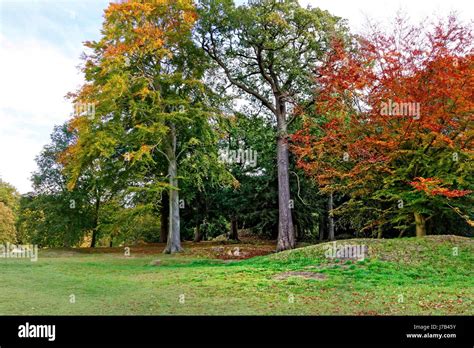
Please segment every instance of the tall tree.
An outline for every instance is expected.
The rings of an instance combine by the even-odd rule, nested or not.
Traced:
[[[90,42],[86,44],[92,51],[85,59],[84,70],[87,82],[79,92],[71,95],[75,103],[95,105],[95,114],[91,115],[78,115],[70,123],[78,132],[77,142],[68,149],[72,171],[78,177],[80,172],[97,158],[122,157],[123,170],[130,171],[137,167],[150,167],[136,183],[140,187],[147,187],[157,192],[164,189],[168,190],[169,204],[169,229],[165,253],[181,252],[180,221],[180,210],[182,206],[179,195],[179,183],[180,173],[185,171],[199,183],[209,172],[210,163],[216,162],[218,153],[204,152],[206,145],[215,141],[211,119],[217,115],[211,103],[213,99],[201,81],[206,64],[202,51],[197,48],[191,39],[191,31],[197,16],[192,0],[174,1],[151,1],[129,0],[110,4],[105,13],[101,39],[97,42]],[[167,174],[162,173],[161,177],[150,177],[149,173],[161,172],[166,162]],[[169,181],[166,186],[162,181],[165,177]]]
[[[311,102],[314,82],[311,72],[316,67],[328,46],[329,38],[335,33],[344,31],[343,21],[320,9],[302,8],[296,0],[279,1],[273,0],[252,1],[247,5],[235,7],[231,0],[203,0],[199,4],[198,38],[207,55],[213,59],[229,83],[252,102],[264,108],[273,118],[276,124],[279,216],[277,251],[295,247],[295,237],[291,207],[288,141],[289,110],[292,106]]]
[[[376,30],[349,47],[336,40],[326,63],[318,72],[321,88],[317,90],[316,114],[324,117],[324,123],[307,116],[303,129],[293,137],[300,165],[328,192],[340,192],[351,197],[340,210],[365,215],[366,226],[381,235],[385,224],[403,230],[413,226],[417,237],[427,234],[427,222],[439,215],[458,215],[473,227],[472,194],[474,183],[472,175],[473,153],[473,113],[474,106],[473,55],[473,29],[458,22],[454,16],[428,30],[407,25],[403,18],[397,18],[393,32],[387,34]]]

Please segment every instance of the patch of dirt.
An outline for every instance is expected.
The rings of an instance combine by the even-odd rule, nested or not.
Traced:
[[[210,249],[212,256],[218,259],[225,260],[233,260],[246,259],[251,258],[257,256],[261,256],[269,254],[274,251],[274,245],[269,246],[259,245],[260,246],[239,244],[238,246],[225,246],[213,247]]]
[[[202,257],[225,260],[239,260],[271,254],[275,251],[276,241],[259,239],[242,236],[240,242],[230,241],[204,241],[198,242],[186,241],[182,242],[183,251],[183,255]],[[86,254],[120,254],[124,255],[125,247],[129,247],[130,257],[134,255],[155,255],[163,253],[166,243],[149,243],[147,244],[142,244],[114,247],[80,248],[74,248],[74,252]]]
[[[278,280],[284,280],[290,277],[295,277],[293,276],[302,277],[306,279],[324,280],[328,277],[324,274],[306,271],[289,271],[287,272],[281,273],[273,277],[273,279]]]

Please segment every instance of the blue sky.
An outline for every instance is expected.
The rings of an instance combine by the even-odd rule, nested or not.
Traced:
[[[22,194],[31,190],[29,179],[36,167],[34,159],[49,140],[49,135],[55,125],[65,122],[72,112],[72,105],[63,98],[66,93],[77,89],[83,81],[77,67],[80,62],[79,58],[83,49],[82,41],[99,39],[103,11],[110,2],[103,0],[0,0],[0,177],[15,186]],[[334,14],[348,19],[351,27],[355,32],[363,29],[367,16],[381,23],[387,22],[401,9],[408,13],[415,23],[435,15],[444,15],[455,9],[463,20],[473,20],[474,8],[474,1],[468,0],[317,0],[301,0],[302,5],[310,4],[328,10]]]

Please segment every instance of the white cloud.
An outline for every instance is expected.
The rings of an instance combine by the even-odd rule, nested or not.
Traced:
[[[451,1],[441,0],[360,0],[356,1],[344,0],[300,0],[301,6],[306,6],[309,4],[313,7],[318,7],[322,9],[327,10],[334,15],[347,19],[351,29],[357,32],[363,31],[369,17],[374,22],[389,23],[394,18],[399,10],[407,14],[414,24],[423,22],[427,19],[433,20],[437,17],[443,17],[454,11],[456,11],[462,20],[471,20],[474,12],[474,1],[468,1],[456,0]]]
[[[31,189],[29,179],[31,173],[35,168],[34,158],[49,140],[48,135],[56,124],[63,123],[69,116],[72,110],[70,102],[65,100],[64,96],[67,92],[75,90],[81,83],[82,79],[76,67],[79,63],[78,59],[68,57],[57,48],[46,42],[32,39],[27,41],[14,42],[0,35],[0,74],[1,78],[0,89],[0,173],[2,179],[14,185],[20,192],[25,193]]]

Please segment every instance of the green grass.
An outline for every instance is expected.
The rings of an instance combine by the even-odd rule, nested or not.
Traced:
[[[82,253],[69,250],[43,250],[37,262],[17,259],[0,259],[0,315],[158,315],[162,314],[181,315],[327,315],[429,315],[473,315],[474,280],[472,268],[474,261],[474,240],[451,236],[437,236],[420,240],[413,238],[386,240],[359,239],[342,241],[337,243],[364,244],[370,249],[364,261],[333,261],[324,256],[324,243],[286,252],[231,262],[194,256],[190,253],[175,255],[139,255],[131,247],[131,258],[117,253]],[[278,280],[274,276],[291,271],[317,272],[324,275],[326,279],[310,279],[294,276]],[[152,260],[161,260],[158,266],[151,265]],[[70,295],[75,295],[76,303],[70,303]],[[184,293],[184,303],[179,302]],[[459,255],[453,254],[456,247]]]

